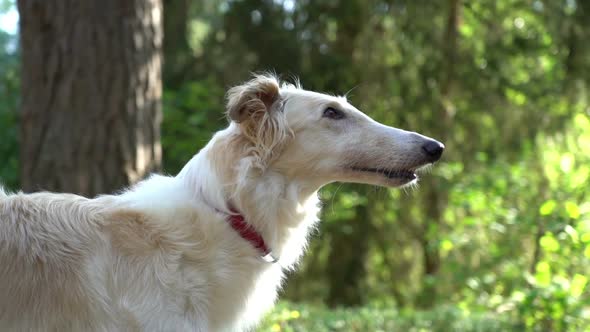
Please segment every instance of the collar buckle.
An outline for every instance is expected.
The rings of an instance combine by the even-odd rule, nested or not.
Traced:
[[[273,251],[269,251],[269,252],[262,256],[259,257],[265,262],[268,263],[274,263],[278,262],[279,258],[275,256],[272,252]]]

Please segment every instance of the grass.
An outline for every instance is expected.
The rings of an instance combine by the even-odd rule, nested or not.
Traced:
[[[338,331],[357,332],[381,331],[393,332],[397,331],[410,332],[441,331],[474,332],[517,331],[516,325],[510,322],[508,318],[492,313],[467,313],[456,307],[442,306],[430,311],[401,312],[393,308],[380,308],[372,306],[353,308],[344,308],[330,309],[323,306],[281,302],[267,316],[257,331],[266,332],[297,332],[302,331],[326,332]]]

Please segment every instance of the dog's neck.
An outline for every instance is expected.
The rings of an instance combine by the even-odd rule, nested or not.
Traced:
[[[279,174],[269,171],[250,179],[250,183],[236,192],[234,204],[238,207],[247,220],[263,237],[276,256],[280,258],[281,265],[292,265],[303,252],[310,227],[315,224],[319,210],[317,191],[310,192],[299,183],[287,181]]]
[[[302,254],[307,242],[308,233],[316,222],[319,211],[319,202],[317,192],[320,187],[299,180],[289,179],[281,173],[272,170],[248,169],[240,168],[238,164],[244,161],[227,147],[227,135],[218,135],[188,163],[179,175],[195,193],[195,197],[218,210],[230,214],[230,204],[242,214],[246,222],[254,227],[279,260],[280,265],[287,268],[293,266]]]

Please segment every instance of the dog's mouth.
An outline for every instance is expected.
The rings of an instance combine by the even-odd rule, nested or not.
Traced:
[[[418,177],[414,169],[392,169],[380,168],[358,167],[352,167],[351,169],[357,172],[372,173],[380,175],[395,181],[398,185],[402,185],[408,183],[417,179]]]

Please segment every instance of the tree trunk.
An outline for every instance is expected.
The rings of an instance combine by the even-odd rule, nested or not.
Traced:
[[[342,220],[331,233],[331,248],[327,264],[327,268],[329,280],[329,291],[327,303],[333,307],[341,305],[346,306],[355,306],[363,304],[364,300],[362,285],[366,276],[366,261],[368,257],[371,223],[368,204],[362,204],[355,208],[355,217],[349,220]],[[364,195],[369,194],[365,192]]]
[[[163,79],[167,87],[177,87],[184,81],[187,74],[187,69],[192,62],[193,58],[188,42],[188,31],[187,27],[189,16],[190,5],[189,0],[164,0],[164,34],[163,49],[165,65],[163,69]]]
[[[418,307],[429,308],[435,305],[438,296],[437,292],[436,281],[441,265],[439,242],[436,232],[431,232],[430,228],[440,229],[443,225],[443,215],[448,199],[448,194],[441,184],[441,180],[432,179],[423,191],[426,206],[424,215],[426,221],[419,239],[423,252],[422,259],[424,279],[423,288],[417,299]],[[442,72],[440,115],[433,118],[437,120],[437,125],[431,126],[437,138],[445,142],[451,129],[454,110],[450,101],[452,94],[456,75],[455,66],[457,59],[457,42],[461,11],[461,2],[457,0],[448,0],[448,11],[445,32],[442,38],[444,51],[443,64],[445,68]]]
[[[161,160],[160,133],[161,111],[161,90],[162,0],[19,0],[22,59],[21,181],[24,191],[46,190],[70,192],[91,196],[114,191],[137,181],[150,172],[159,169]]]

